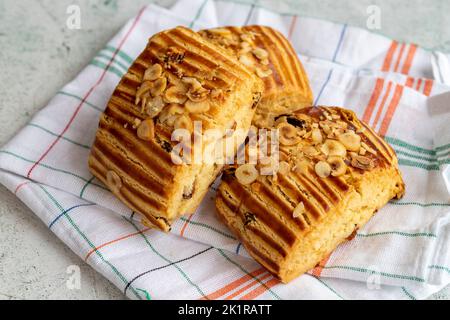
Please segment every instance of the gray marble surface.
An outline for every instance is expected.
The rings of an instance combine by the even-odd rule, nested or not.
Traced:
[[[150,1],[143,0],[89,0],[79,1],[61,0],[57,1],[41,0],[1,0],[0,5],[0,125],[0,146],[9,140],[62,86],[73,78],[120,28],[131,17],[136,14],[140,7]],[[4,187],[0,185],[0,299],[125,299],[120,291],[77,257],[22,203]],[[267,1],[261,0],[260,4],[277,9],[349,24],[366,28],[366,10],[368,5],[375,4],[381,8],[382,28],[378,32],[403,41],[414,42],[427,48],[450,52],[450,20],[447,16],[450,11],[450,1],[446,0],[327,0],[315,1],[307,0]],[[69,30],[66,26],[66,9],[69,4],[78,4],[81,8],[82,30]],[[66,270],[69,265],[78,265],[81,269],[81,289],[68,291],[66,284],[68,277]],[[430,297],[434,299],[450,299],[449,287]],[[167,7],[173,0],[155,1]]]

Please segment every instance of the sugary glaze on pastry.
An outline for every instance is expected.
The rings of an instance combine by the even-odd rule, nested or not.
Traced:
[[[167,231],[172,221],[181,214],[193,213],[211,184],[222,167],[212,164],[174,164],[170,154],[176,142],[171,141],[171,135],[174,129],[185,129],[193,134],[195,121],[201,121],[204,130],[211,129],[218,129],[222,132],[231,128],[248,130],[263,88],[262,81],[234,58],[212,43],[207,41],[191,30],[182,26],[153,35],[146,48],[134,62],[116,88],[104,112],[101,116],[99,126],[89,160],[89,168],[94,175],[108,186],[113,193],[127,206],[144,216],[147,223]]]
[[[254,124],[272,126],[273,117],[296,110],[302,106],[311,106],[313,102],[313,97],[308,78],[296,53],[287,39],[279,32],[269,27],[256,25],[241,27],[224,27],[199,31],[202,36],[220,46],[235,56],[243,64],[264,80],[265,89],[254,119]]]
[[[374,213],[392,199],[403,197],[404,185],[399,171],[397,158],[392,148],[368,126],[357,119],[356,115],[351,111],[335,107],[308,107],[286,116],[279,117],[273,126],[279,129],[280,153],[280,164],[273,169],[274,175],[267,176],[259,174],[267,162],[230,167],[224,171],[223,180],[217,193],[216,204],[219,216],[239,238],[249,253],[266,268],[284,282],[288,282],[315,266],[341,243],[349,238],[371,218]]]

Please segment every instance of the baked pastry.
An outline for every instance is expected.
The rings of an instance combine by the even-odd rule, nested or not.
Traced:
[[[106,184],[109,188],[124,204],[145,216],[146,222],[168,232],[172,220],[183,214],[193,213],[221,169],[221,165],[205,161],[177,162],[182,157],[174,158],[174,149],[180,142],[171,140],[174,129],[184,129],[189,139],[194,135],[195,121],[199,121],[205,130],[215,129],[224,134],[229,128],[248,130],[263,88],[262,81],[234,58],[190,29],[179,27],[156,34],[150,38],[147,46],[120,81],[100,118],[99,126],[89,159],[89,167],[94,176]],[[186,156],[217,142],[213,139],[197,147],[184,150]]]
[[[220,46],[235,56],[241,62],[263,79],[265,87],[264,93],[255,115],[253,122],[258,125],[264,125],[271,126],[274,118],[279,115],[289,113],[303,106],[311,106],[313,102],[313,97],[308,78],[295,51],[287,39],[279,32],[267,26],[252,25],[241,27],[225,27],[198,31],[205,38]]]
[[[286,283],[314,267],[341,243],[350,238],[384,205],[393,198],[400,198],[405,191],[395,151],[368,126],[357,119],[356,115],[351,111],[335,107],[308,107],[276,120],[275,128],[279,129],[279,162],[273,161],[275,153],[260,158],[257,164],[247,164],[226,168],[216,198],[216,205],[219,216],[238,237],[250,254],[273,274]],[[261,175],[262,170],[270,167],[272,175]]]

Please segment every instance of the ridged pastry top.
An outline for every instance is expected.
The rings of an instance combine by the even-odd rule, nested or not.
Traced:
[[[338,107],[308,107],[286,116],[279,117],[276,121],[275,127],[279,129],[279,166],[274,165],[272,161],[259,161],[257,165],[246,164],[227,168],[224,172],[217,196],[216,203],[219,211],[224,210],[238,215],[247,229],[251,231],[278,255],[285,256],[297,240],[332,209],[338,206],[348,193],[355,189],[359,180],[368,172],[397,166],[397,158],[392,148],[369,127],[358,119],[353,112]],[[248,242],[246,248],[264,261],[266,266],[275,274],[280,266]],[[272,165],[273,175],[260,175],[262,169]],[[400,186],[399,197],[405,188]],[[251,223],[256,220],[263,222],[257,224]]]
[[[162,229],[167,230],[169,223],[162,212],[167,212],[176,174],[185,167],[174,165],[170,153],[175,142],[170,142],[173,129],[183,128],[192,132],[194,119],[202,121],[204,131],[212,126],[220,129],[226,126],[225,122],[241,105],[230,97],[245,89],[251,98],[251,92],[256,92],[254,104],[255,108],[263,87],[260,79],[220,48],[202,38],[198,33],[183,27],[179,27],[156,34],[150,38],[147,47],[134,62],[116,88],[101,118],[89,161],[90,170],[112,190],[124,203],[138,212],[145,213],[150,222]]]
[[[308,78],[301,63],[298,59],[296,53],[287,39],[279,32],[269,27],[256,25],[240,27],[225,27],[198,31],[202,36],[227,50],[230,54],[234,54],[240,62],[244,64],[264,81],[265,89],[261,102],[256,113],[272,112],[274,108],[283,107],[286,113],[296,109],[300,106],[311,106],[313,101],[312,92],[310,88]],[[283,105],[278,106],[277,102]]]

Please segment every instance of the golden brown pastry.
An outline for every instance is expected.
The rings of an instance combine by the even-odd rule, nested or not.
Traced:
[[[341,243],[352,236],[383,206],[392,198],[400,198],[404,192],[404,184],[399,170],[396,156],[392,148],[370,128],[359,120],[353,112],[335,107],[309,107],[277,119],[275,127],[279,129],[279,166],[270,161],[261,161],[256,165],[248,164],[227,168],[217,194],[216,205],[220,217],[239,238],[249,253],[273,274],[286,283],[314,267]],[[273,175],[261,175],[261,170],[271,167]]]
[[[287,114],[303,106],[311,106],[313,102],[313,97],[307,76],[295,51],[287,39],[279,32],[269,27],[256,25],[240,27],[225,27],[198,31],[202,36],[220,46],[235,56],[241,62],[263,79],[265,87],[264,93],[253,122],[260,125],[271,125],[273,118],[281,114]]]
[[[201,121],[204,130],[217,129],[224,133],[226,129],[234,128],[248,130],[263,88],[262,81],[234,58],[190,29],[179,27],[153,35],[145,49],[134,62],[116,88],[101,119],[89,160],[89,167],[92,173],[107,186],[124,204],[146,217],[148,223],[168,232],[172,220],[183,214],[193,213],[221,168],[219,164],[205,163],[178,164],[173,162],[171,154],[174,147],[178,142],[170,140],[173,129],[186,129],[192,138],[195,121]]]

